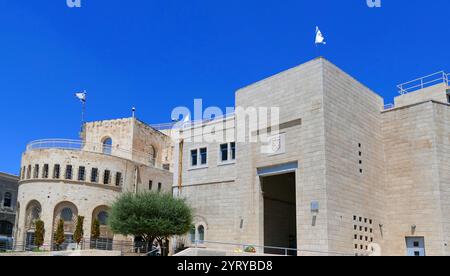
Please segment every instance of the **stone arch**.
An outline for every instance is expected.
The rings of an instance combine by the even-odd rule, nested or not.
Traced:
[[[92,213],[92,225],[94,225],[94,220],[98,220],[100,227],[100,235],[98,239],[91,239],[91,249],[108,250],[112,250],[113,244],[114,234],[110,228],[108,224],[108,219],[110,211],[110,206],[102,205],[95,208]]]
[[[26,209],[25,222],[25,230],[26,232],[31,231],[35,229],[35,222],[41,218],[42,212],[42,208],[40,202],[36,200],[31,200],[27,205]]]
[[[155,166],[156,164],[157,159],[158,155],[158,151],[156,147],[154,145],[150,145],[149,150],[149,160],[151,165]]]
[[[60,219],[64,220],[64,225],[65,241],[61,248],[64,250],[68,244],[73,243],[73,235],[75,231],[77,221],[78,213],[78,208],[71,202],[65,201],[61,202],[55,206],[53,218],[52,237],[54,239]]]

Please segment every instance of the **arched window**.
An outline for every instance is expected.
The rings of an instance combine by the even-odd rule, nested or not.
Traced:
[[[102,151],[104,154],[111,155],[112,153],[112,139],[108,137],[104,139],[102,145],[103,149],[102,147]]]
[[[105,226],[107,225],[108,217],[108,213],[106,211],[102,211],[98,214],[97,218],[101,226]]]
[[[3,206],[6,207],[11,207],[12,203],[12,197],[11,193],[7,192],[8,193],[5,193],[4,197]]]
[[[203,243],[205,239],[205,230],[203,225],[200,225],[198,228],[198,239],[200,243]]]
[[[64,208],[61,212],[61,219],[65,221],[66,222],[72,222],[73,220],[73,213],[71,209],[69,208]]]
[[[156,165],[157,152],[154,146],[151,146],[150,149],[149,156],[150,160],[150,164],[154,166]]]
[[[195,234],[196,236],[196,231],[195,226],[192,226],[190,231],[189,234],[189,238],[191,243],[195,243],[196,239]]]

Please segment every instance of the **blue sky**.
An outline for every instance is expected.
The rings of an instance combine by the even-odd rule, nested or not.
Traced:
[[[319,56],[324,56],[390,101],[396,93],[395,84],[441,70],[450,70],[450,43],[448,15],[450,0],[383,0],[380,9],[368,9],[365,0],[317,0],[313,1],[291,0],[136,0],[82,0],[82,9],[68,9],[65,0],[36,0],[32,1],[0,0],[0,85],[2,100],[0,111],[0,171],[15,173],[19,171],[21,154],[29,141],[44,138],[62,138],[77,139],[80,121],[80,104],[72,95],[79,90],[87,89],[89,94],[87,116],[89,121],[130,116],[131,107],[136,106],[139,118],[149,123],[169,122],[172,109],[178,106],[193,106],[193,98],[203,98],[205,106],[216,105],[221,107],[234,106],[234,92],[239,88]],[[320,26],[328,42],[326,46],[318,49],[313,45],[315,25]]]

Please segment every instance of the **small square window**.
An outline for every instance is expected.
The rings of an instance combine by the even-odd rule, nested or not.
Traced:
[[[358,237],[355,233],[354,238],[356,241],[358,238]]]
[[[414,247],[419,247],[419,242],[415,241],[413,244]]]
[[[369,221],[369,224],[372,224],[373,222],[371,218]]]
[[[353,219],[355,222],[357,220],[357,216],[354,216]]]

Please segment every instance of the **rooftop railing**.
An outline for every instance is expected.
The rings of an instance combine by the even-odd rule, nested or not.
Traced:
[[[80,151],[102,154],[126,159],[145,164],[150,166],[157,167],[155,158],[152,154],[139,151],[122,149],[123,148],[115,147],[110,145],[95,143],[87,143],[83,141],[79,140],[59,139],[44,139],[30,142],[26,147],[26,151],[28,152],[36,150],[55,149],[63,150]]]
[[[404,83],[398,85],[399,93],[402,95],[415,91],[429,87],[438,84],[443,83],[449,86],[449,84],[450,74],[449,74],[444,71],[441,71],[436,73],[419,78],[408,82]]]
[[[231,113],[216,117],[209,119],[204,119],[192,121],[182,122],[176,122],[161,124],[159,124],[149,125],[153,128],[160,131],[163,130],[177,129],[181,129],[198,126],[212,122],[220,120],[224,120],[229,118],[235,116],[235,113]]]

